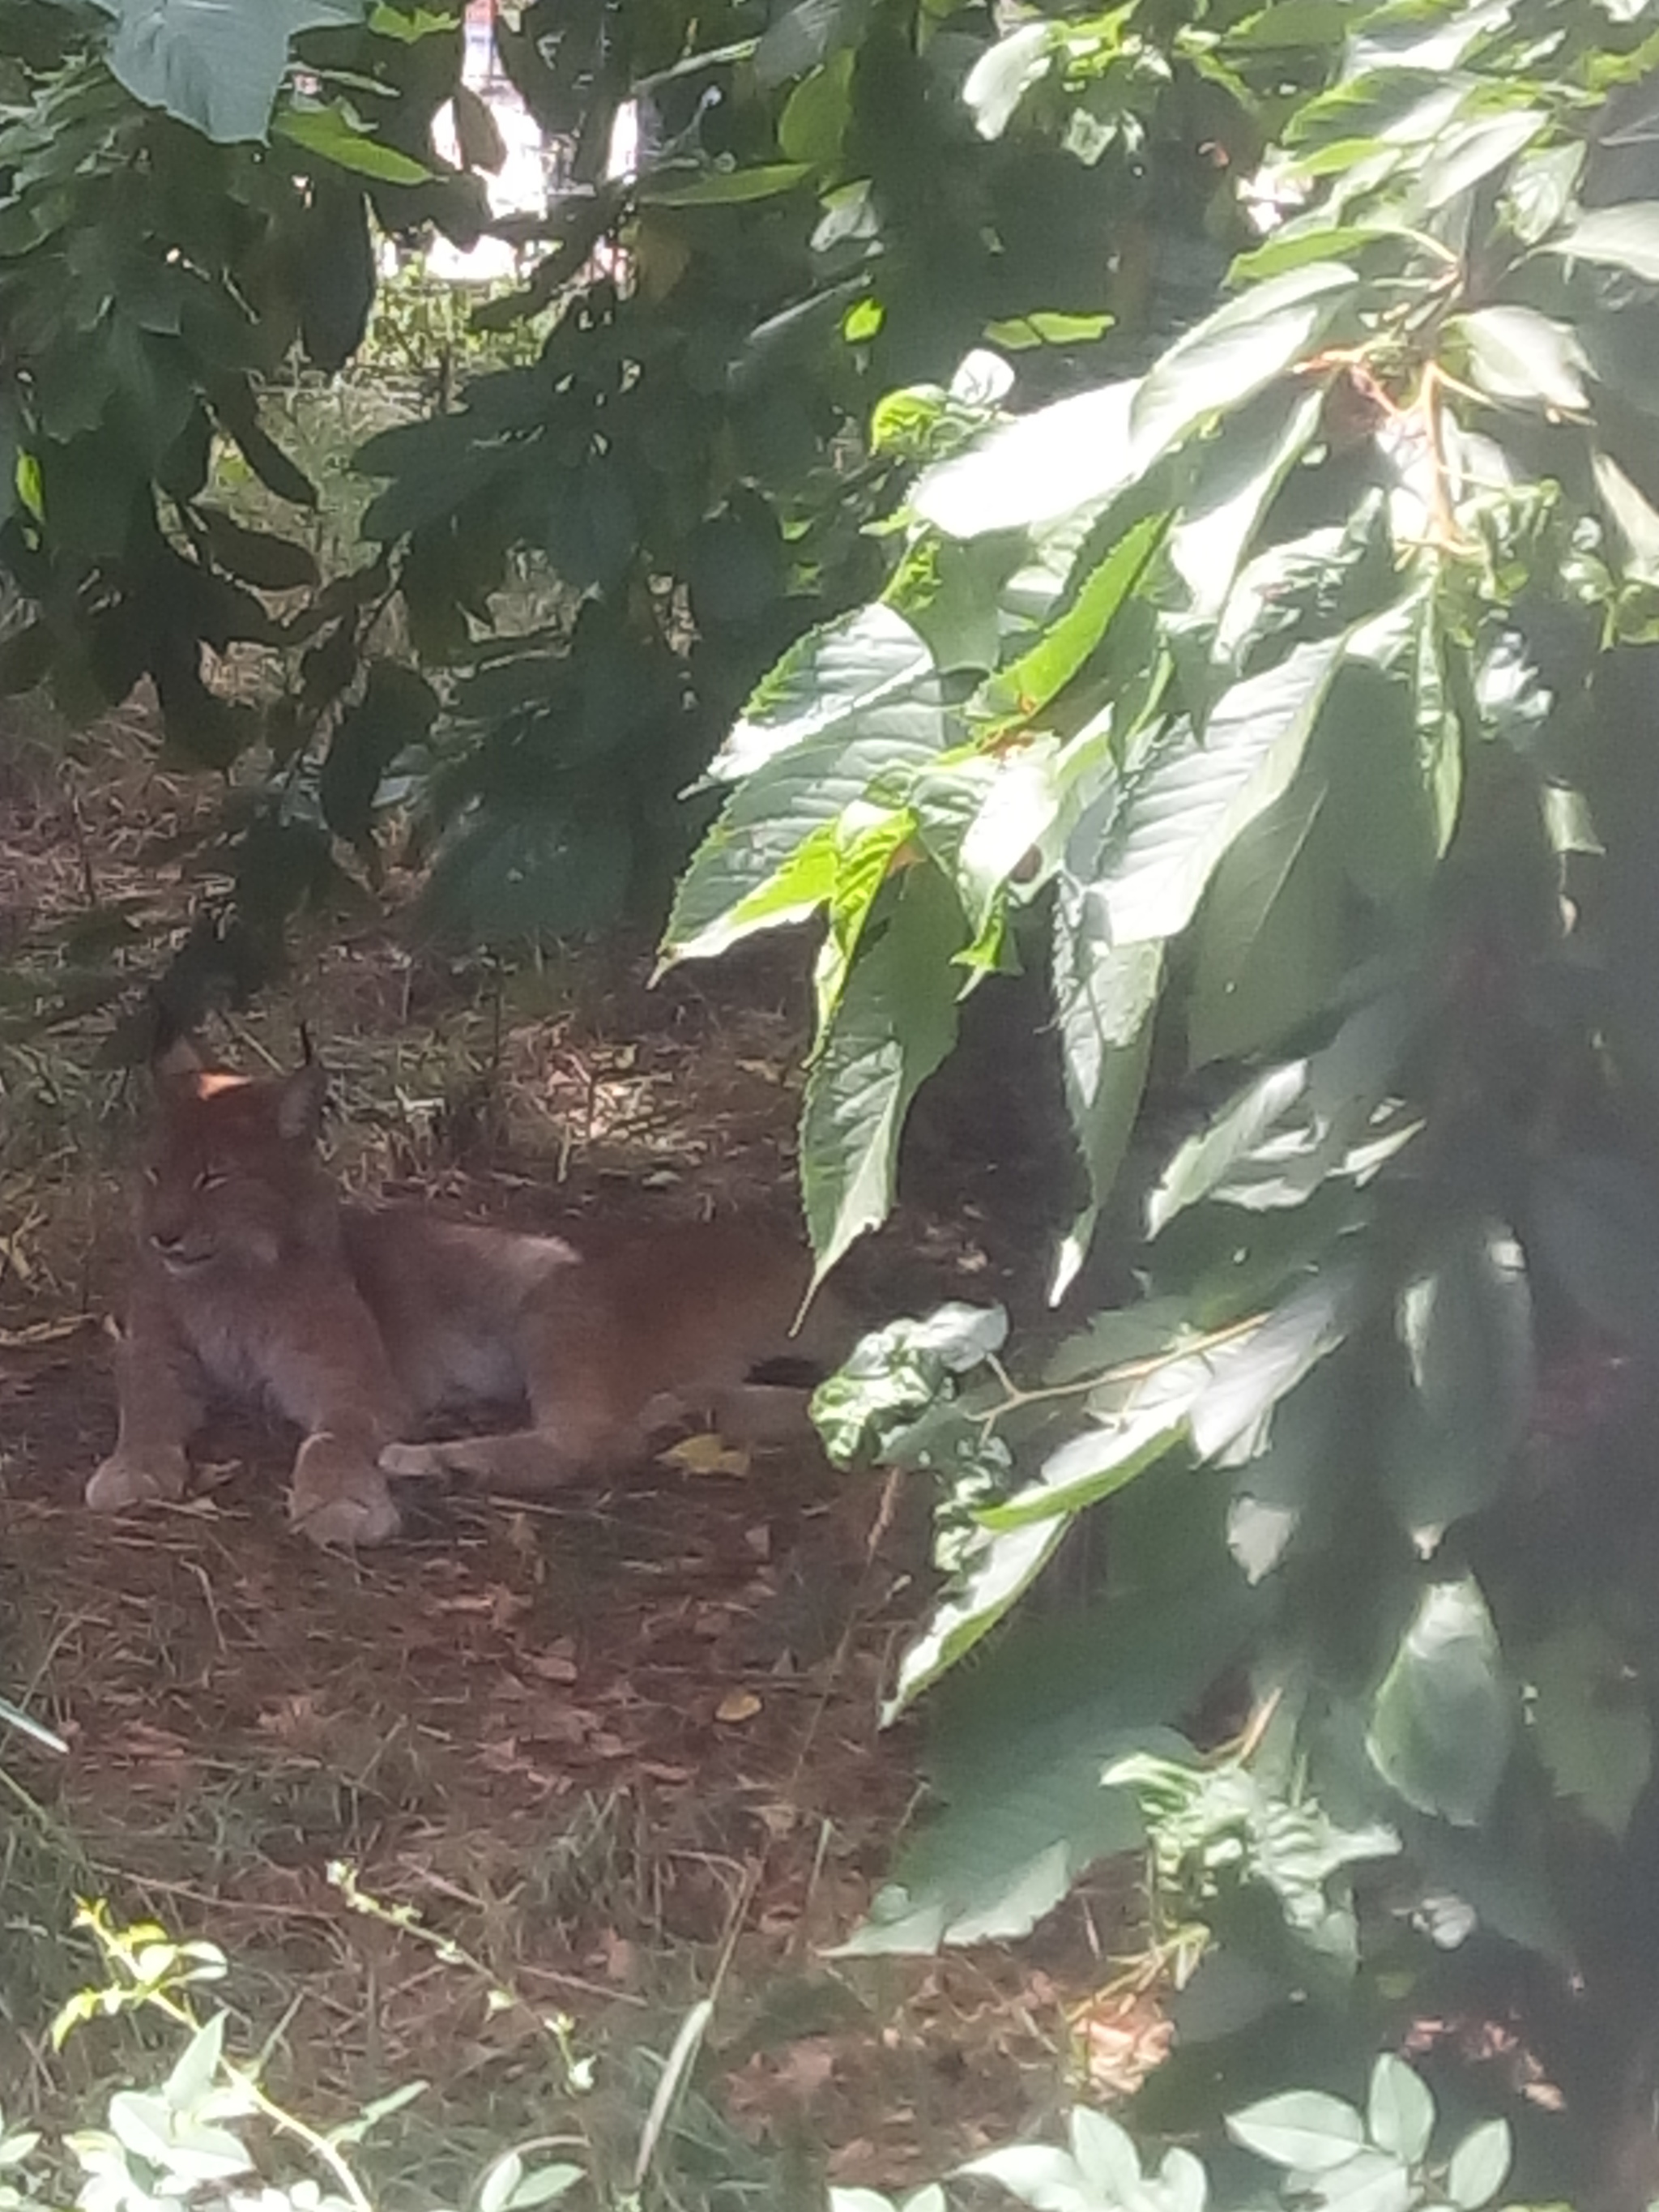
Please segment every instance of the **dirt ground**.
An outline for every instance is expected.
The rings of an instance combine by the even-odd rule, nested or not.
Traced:
[[[280,1497],[289,1440],[252,1427],[215,1429],[187,1504],[110,1522],[83,1512],[78,1490],[114,1433],[104,1322],[119,1284],[118,1160],[131,1142],[131,1096],[75,1035],[49,1048],[64,1103],[43,1113],[13,1062],[0,1174],[0,1688],[63,1735],[67,1757],[7,1742],[0,2070],[62,2086],[40,2030],[85,1959],[63,1941],[74,1897],[92,1894],[218,1942],[233,1956],[232,2003],[250,2049],[275,2035],[270,2078],[303,2108],[329,2118],[417,2076],[437,2084],[391,2167],[429,2192],[434,2169],[539,2113],[573,2047],[599,2053],[599,2127],[638,2124],[637,2053],[665,2051],[686,2006],[714,1987],[720,1999],[702,2081],[712,2156],[729,2171],[748,2149],[844,2180],[895,2185],[1042,2118],[1061,2098],[1073,2042],[1068,2008],[1103,1972],[1070,1921],[1034,1953],[838,1963],[823,1954],[854,1929],[920,1801],[916,1735],[877,1729],[878,1692],[927,1600],[926,1501],[833,1474],[809,1446],[735,1456],[699,1442],[619,1483],[543,1504],[425,1497],[403,1542],[356,1560],[319,1556],[286,1530]],[[742,979],[716,998],[702,978],[647,997],[636,961],[540,982],[542,1012],[472,977],[411,963],[385,933],[368,928],[316,954],[296,997],[221,1039],[227,1050],[282,1058],[302,1012],[338,1073],[340,1173],[354,1186],[427,1193],[461,1212],[549,1227],[599,1212],[643,1218],[788,1194],[799,1007]],[[171,895],[86,795],[58,780],[0,795],[15,938],[86,892],[90,842],[98,896]],[[861,1271],[874,1313],[991,1278],[967,1212],[950,1227],[910,1218]],[[67,2060],[96,2074],[95,2031]]]

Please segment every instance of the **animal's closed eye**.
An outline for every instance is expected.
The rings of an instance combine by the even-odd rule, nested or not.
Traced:
[[[198,1175],[195,1180],[195,1188],[200,1192],[207,1192],[222,1186],[228,1179],[224,1172],[213,1168],[204,1168]]]
[[[160,1171],[153,1165],[145,1167],[143,1171],[144,1182],[153,1188],[157,1187],[161,1182]]]

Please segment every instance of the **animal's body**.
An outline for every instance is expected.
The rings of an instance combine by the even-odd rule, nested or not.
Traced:
[[[325,1091],[317,1068],[268,1081],[212,1073],[176,1048],[158,1073],[159,1115],[136,1207],[136,1252],[118,1359],[120,1430],[116,1449],[88,1484],[88,1503],[107,1510],[184,1492],[187,1446],[214,1395],[264,1403],[301,1429],[290,1500],[293,1520],[320,1542],[372,1543],[394,1535],[399,1522],[386,1477],[451,1474],[520,1491],[543,1489],[584,1471],[617,1471],[641,1453],[651,1429],[679,1408],[720,1409],[756,1367],[807,1349],[790,1333],[811,1274],[803,1249],[772,1229],[739,1221],[670,1222],[650,1232],[568,1240],[449,1221],[418,1205],[343,1203],[316,1149]],[[444,1443],[410,1441],[434,1414],[475,1414],[527,1403],[528,1427]]]

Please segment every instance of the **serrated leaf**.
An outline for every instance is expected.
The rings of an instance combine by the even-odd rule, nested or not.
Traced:
[[[1589,366],[1583,347],[1571,326],[1524,307],[1496,305],[1473,310],[1454,319],[1449,328],[1466,345],[1469,380],[1493,398],[1570,412],[1583,411],[1590,404],[1583,379]]]
[[[926,1628],[903,1655],[886,1718],[893,1718],[975,1645],[1005,1615],[1036,1577],[1064,1537],[1068,1523],[1061,1518],[1041,1520],[1006,1532],[988,1534],[962,1571],[957,1586],[939,1601]]]
[[[1046,628],[1038,641],[987,680],[972,708],[993,718],[1006,714],[1026,719],[1038,714],[1072,680],[1100,641],[1120,607],[1140,580],[1167,528],[1166,518],[1156,515],[1143,518],[1127,529]]]
[[[1170,538],[1170,560],[1191,594],[1190,616],[1198,622],[1212,622],[1219,613],[1253,535],[1275,493],[1310,441],[1318,423],[1322,404],[1319,392],[1292,387],[1268,391],[1224,418],[1215,438],[1202,448],[1198,476]]]
[[[940,1064],[954,1042],[957,1026],[956,983],[951,963],[965,941],[962,913],[952,890],[938,872],[924,864],[900,884],[883,933],[854,961],[827,1035],[818,1043],[809,1077],[801,1122],[800,1152],[803,1197],[820,1279],[863,1231],[884,1219],[891,1201],[898,1142],[906,1113],[920,1085]]]
[[[1174,726],[1154,744],[1146,763],[1128,780],[1118,815],[1103,840],[1097,876],[1112,940],[1121,945],[1170,938],[1186,928],[1216,867],[1236,838],[1286,789],[1297,769],[1344,648],[1340,637],[1294,648],[1278,666],[1237,683],[1214,704],[1200,735],[1184,725]]]
[[[1132,480],[1137,470],[1128,434],[1136,383],[1114,383],[1073,395],[992,429],[965,453],[926,470],[911,493],[913,514],[951,538],[968,539],[994,532],[1033,527],[1096,503]]]
[[[1188,1406],[1200,1395],[1205,1379],[1196,1368],[1183,1368],[1187,1401],[1133,1408],[1106,1425],[1086,1429],[1048,1455],[1034,1480],[981,1515],[986,1526],[996,1529],[1016,1528],[1056,1516],[1068,1517],[1110,1496],[1167,1455],[1188,1433]]]
[[[1376,1694],[1366,1742],[1370,1759],[1385,1780],[1415,1809],[1462,1826],[1474,1826],[1486,1816],[1507,1765],[1514,1728],[1513,1701],[1492,1619],[1477,1581],[1469,1576],[1428,1585]]]
[[[1659,284],[1659,201],[1631,201],[1620,205],[1582,213],[1565,233],[1543,241],[1540,250],[1567,258],[1621,269],[1644,283]]]
[[[1322,2176],[1352,2159],[1364,2143],[1365,2131],[1360,2114],[1346,2103],[1324,2093],[1304,2090],[1290,2092],[1264,2100],[1226,2118],[1226,2131],[1238,2142],[1281,2168]]]
[[[1249,398],[1302,359],[1358,281],[1355,270],[1346,264],[1327,261],[1307,264],[1268,277],[1220,307],[1170,348],[1143,380],[1133,399],[1130,419],[1135,475],[1196,423]]]
[[[900,791],[945,744],[945,721],[938,704],[926,699],[890,699],[859,708],[805,738],[791,742],[744,779],[697,851],[679,886],[663,946],[668,960],[713,957],[755,928],[805,917],[834,883],[835,823],[878,782]]]
[[[1508,2121],[1500,2118],[1484,2122],[1470,2131],[1455,2148],[1448,2166],[1447,2194],[1462,2212],[1476,2212],[1492,2199],[1504,2185],[1512,2161],[1512,2136]]]
[[[1370,2141],[1377,2148],[1392,2154],[1411,2166],[1420,2162],[1427,2152],[1436,2116],[1434,2098],[1419,2075],[1395,2053],[1380,2054],[1373,2068],[1368,2099],[1367,2127]]]

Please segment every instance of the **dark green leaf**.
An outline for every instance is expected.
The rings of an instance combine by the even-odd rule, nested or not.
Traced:
[[[1459,1826],[1475,1826],[1486,1816],[1507,1766],[1514,1729],[1514,1700],[1503,1671],[1497,1636],[1481,1590],[1473,1577],[1429,1584],[1377,1692],[1366,1743],[1370,1756],[1382,1778],[1414,1808]]]
[[[925,865],[911,869],[896,886],[882,933],[860,951],[811,1066],[802,1116],[800,1152],[803,1197],[820,1276],[828,1272],[859,1236],[884,1219],[890,1206],[900,1133],[915,1092],[949,1053],[957,1029],[956,977],[951,963],[966,934],[961,911],[951,888],[937,871]]]
[[[415,185],[428,180],[433,171],[373,136],[354,120],[341,103],[323,106],[295,106],[281,111],[272,125],[273,134],[347,172],[390,185]]]

